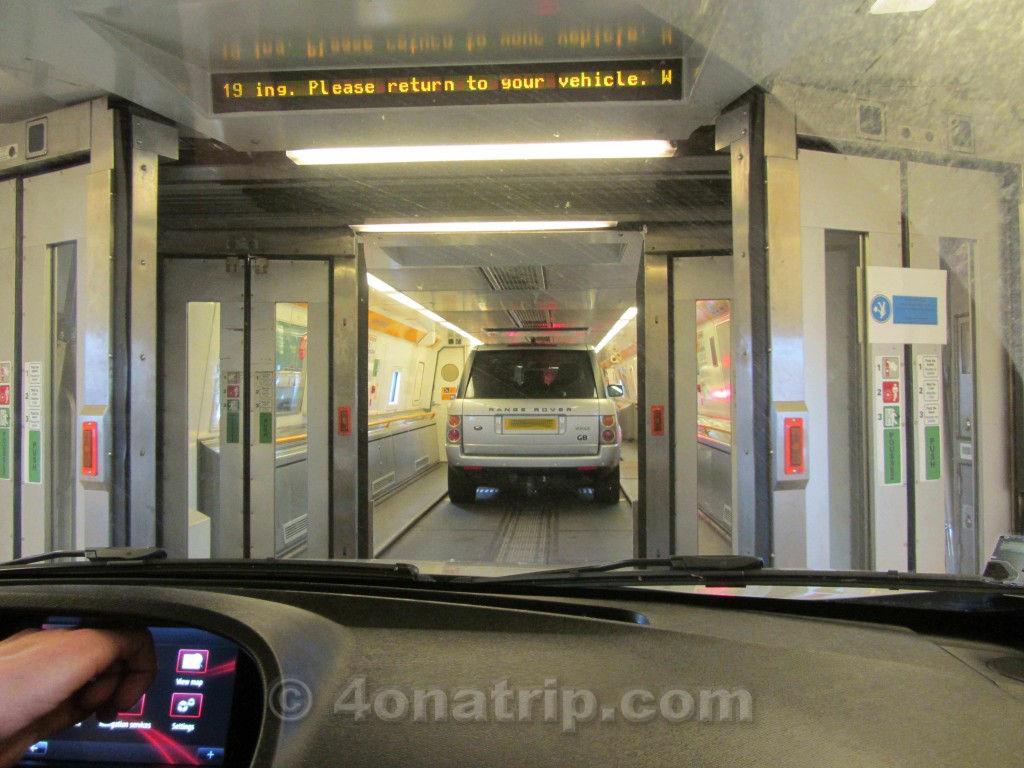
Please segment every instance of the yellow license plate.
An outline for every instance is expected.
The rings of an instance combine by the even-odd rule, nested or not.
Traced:
[[[503,423],[504,430],[508,432],[519,431],[553,431],[557,429],[557,417],[551,418],[532,418],[514,417],[516,418],[505,417]]]

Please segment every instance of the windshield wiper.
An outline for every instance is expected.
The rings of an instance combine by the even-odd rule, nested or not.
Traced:
[[[140,562],[167,558],[167,552],[161,548],[153,547],[109,547],[97,548],[93,547],[80,550],[58,550],[12,560],[0,563],[0,566],[22,565],[64,559],[84,559],[96,563],[119,562]]]
[[[296,560],[268,558],[262,559],[168,559],[168,553],[162,548],[112,547],[75,550],[59,550],[0,563],[0,575],[16,578],[25,572],[19,566],[40,564],[30,572],[35,579],[46,577],[66,578],[71,574],[90,578],[119,577],[102,569],[95,569],[94,564],[135,564],[152,566],[141,571],[133,569],[134,574],[145,573],[148,579],[179,579],[185,576],[194,581],[201,581],[234,578],[241,572],[246,580],[274,581],[299,578],[305,580],[349,578],[369,579],[382,578],[415,581],[436,581],[433,576],[421,573],[416,565],[409,563],[366,560]],[[51,563],[57,560],[68,560],[61,563]]]
[[[837,589],[865,588],[874,590],[911,591],[946,591],[1024,594],[1024,587],[994,583],[976,576],[960,576],[903,572],[790,570],[765,568],[760,558],[744,556],[676,556],[667,558],[629,559],[603,564],[574,566],[549,570],[536,570],[499,577],[471,576],[450,578],[449,582],[468,583],[484,588],[491,584],[502,585],[551,587],[691,585],[740,588],[754,585],[780,587],[823,587]]]
[[[604,574],[609,572],[630,570],[629,576],[641,576],[649,574],[665,574],[689,576],[698,581],[708,576],[730,573],[739,574],[763,568],[764,562],[759,557],[734,555],[722,556],[700,555],[682,555],[663,558],[632,558],[600,564],[576,566],[495,577],[466,577],[468,581],[493,583],[504,582],[520,582],[539,583],[559,581],[569,581],[585,577],[589,574]]]

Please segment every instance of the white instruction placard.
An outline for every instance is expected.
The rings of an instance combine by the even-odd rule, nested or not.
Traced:
[[[869,344],[930,344],[943,345],[947,343],[947,311],[946,307],[947,275],[946,270],[867,267],[866,290]]]

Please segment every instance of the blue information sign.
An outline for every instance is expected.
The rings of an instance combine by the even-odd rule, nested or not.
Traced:
[[[893,323],[907,325],[938,325],[938,299],[933,296],[916,296],[894,295],[892,302]]]

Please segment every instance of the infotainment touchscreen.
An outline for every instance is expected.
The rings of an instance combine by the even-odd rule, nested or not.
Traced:
[[[92,764],[107,763],[131,763],[172,765],[223,764],[240,649],[231,642],[199,629],[151,627],[157,658],[157,675],[149,689],[134,705],[109,722],[100,722],[93,716],[33,745],[26,756],[25,762],[87,761]]]

